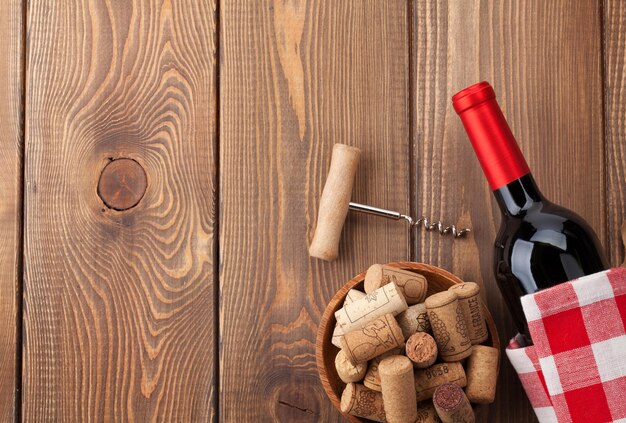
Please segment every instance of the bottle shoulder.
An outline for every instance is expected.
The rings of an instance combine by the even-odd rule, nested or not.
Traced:
[[[588,232],[594,232],[584,219],[574,212],[561,206],[545,201],[546,202],[536,203],[527,209],[523,210],[517,215],[503,215],[501,222],[501,231],[508,232],[512,230],[516,232],[521,232],[521,236],[526,235],[531,236],[538,231],[546,231],[573,232],[572,235],[580,234],[584,235]]]
[[[497,260],[525,252],[536,255],[548,257],[552,254],[559,254],[559,258],[564,254],[570,254],[588,256],[605,261],[600,242],[594,231],[586,221],[575,213],[561,206],[547,202],[530,208],[517,216],[503,216],[500,229],[495,242]]]

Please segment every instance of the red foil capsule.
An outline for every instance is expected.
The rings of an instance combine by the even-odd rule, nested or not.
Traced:
[[[464,89],[453,96],[452,101],[455,110],[461,119],[492,190],[496,190],[529,173],[529,168],[497,102],[494,90],[488,82],[483,81]]]

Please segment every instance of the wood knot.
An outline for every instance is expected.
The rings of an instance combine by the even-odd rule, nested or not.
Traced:
[[[147,186],[147,177],[143,168],[137,161],[127,158],[114,159],[106,165],[101,173],[98,184],[98,194],[102,200],[109,208],[120,211],[127,210],[136,206],[142,198],[145,193]]]

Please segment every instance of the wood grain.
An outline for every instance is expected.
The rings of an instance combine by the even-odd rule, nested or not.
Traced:
[[[23,56],[24,52],[23,39],[24,33],[23,2],[18,0],[0,1],[0,36],[3,41],[0,45],[0,89],[3,94],[3,100],[0,104],[0,123],[2,127],[0,133],[0,238],[0,289],[0,360],[0,421],[10,421],[16,419],[16,390],[19,386],[19,373],[17,356],[20,352],[19,341],[19,301],[21,280],[22,198],[21,186],[22,180],[23,114]]]
[[[220,320],[221,341],[220,418],[225,421],[333,422],[342,420],[325,395],[316,370],[314,345],[317,326],[327,303],[345,282],[374,263],[407,259],[409,238],[404,224],[349,214],[343,230],[338,261],[329,263],[309,258],[306,250],[313,234],[319,197],[325,181],[333,143],[345,143],[363,149],[352,198],[356,201],[402,210],[408,210],[408,39],[406,3],[399,1],[363,1],[356,7],[350,2],[277,0],[257,2],[221,2],[220,128],[220,227],[221,287]]]
[[[412,9],[413,157],[416,176],[414,195],[415,212],[471,225],[474,231],[467,240],[455,242],[440,237],[419,235],[415,242],[416,259],[447,268],[466,280],[474,280],[482,284],[490,310],[499,324],[500,337],[506,339],[514,334],[514,329],[497,288],[492,270],[492,244],[499,226],[499,213],[463,128],[451,105],[451,96],[462,88],[484,79],[493,83],[500,103],[540,186],[548,198],[581,214],[594,228],[605,244],[604,149],[602,119],[601,18],[597,2],[480,0],[459,2],[414,0]],[[504,360],[499,382],[496,402],[481,416],[480,421],[517,422],[536,420],[510,365]]]
[[[255,2],[221,0],[218,17],[214,0],[81,0],[58,2],[8,0],[0,3],[0,82],[5,98],[0,107],[3,129],[0,135],[0,319],[0,422],[16,419],[16,386],[23,385],[21,408],[24,421],[342,421],[320,384],[315,365],[315,334],[326,304],[346,281],[376,262],[412,259],[442,266],[465,279],[479,282],[504,342],[514,330],[496,286],[491,267],[492,246],[500,215],[449,98],[458,90],[482,79],[489,80],[543,191],[549,198],[578,212],[596,229],[615,266],[625,258],[618,230],[626,216],[626,37],[626,8],[622,1],[509,0],[431,1],[347,2],[327,0],[266,0]],[[352,200],[427,216],[471,226],[475,231],[463,242],[418,231],[412,244],[404,224],[349,213],[343,230],[339,259],[331,264],[307,257],[333,145],[337,141],[363,149]],[[527,422],[536,420],[508,361],[503,360],[496,403],[481,410],[478,421]],[[18,344],[22,242],[24,246],[23,345]],[[24,236],[22,240],[21,152],[25,138]],[[219,269],[219,340],[215,340],[216,277]],[[133,167],[127,178],[115,168],[123,162]],[[220,381],[212,369],[220,345]],[[19,352],[23,354],[22,382],[16,367]],[[220,142],[217,137],[216,104],[220,104]],[[220,99],[216,98],[217,65],[220,69]],[[105,166],[112,172],[98,188]],[[28,46],[23,46],[26,8]],[[220,58],[216,57],[219,18]],[[26,50],[26,82],[22,70]]]
[[[626,219],[626,4],[619,0],[604,0],[604,55],[605,113],[606,186],[607,194],[606,203],[607,229],[607,244],[610,261],[612,265],[617,266],[621,263],[626,263],[626,255],[620,234]]]
[[[25,421],[189,421],[210,419],[213,414],[213,283],[216,186],[215,162],[216,40],[215,7],[212,1],[142,0],[123,2],[86,0],[71,2],[30,1],[28,13],[28,66],[26,106],[26,211],[24,297],[23,417]],[[107,208],[99,197],[97,186],[101,171],[112,160],[126,157],[137,162],[147,174],[147,190],[137,205],[123,212]]]

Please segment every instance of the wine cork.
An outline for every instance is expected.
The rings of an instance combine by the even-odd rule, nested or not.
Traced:
[[[313,239],[309,248],[309,255],[323,260],[331,261],[337,258],[341,231],[347,214],[356,171],[361,152],[358,148],[340,144],[334,144],[330,167],[326,182],[320,199],[317,223]]]
[[[437,388],[433,396],[433,403],[439,417],[443,423],[475,423],[475,416],[473,410],[469,401],[462,389],[457,385],[450,383],[446,383]]]
[[[388,423],[414,423],[417,418],[417,408],[416,393],[414,389],[414,381],[413,366],[411,362],[406,356],[396,355],[385,358],[381,361],[379,367],[383,400]]]
[[[399,292],[393,282],[378,289],[362,298],[351,303],[334,313],[341,336],[351,331],[362,328],[370,322],[389,313],[394,316],[406,310],[408,306],[404,298]]]
[[[436,360],[438,353],[436,342],[433,337],[426,333],[422,332],[418,332],[410,336],[406,343],[406,355],[412,362],[414,367],[423,369],[432,366]]]
[[[483,309],[479,295],[480,289],[479,285],[473,282],[467,282],[454,285],[447,290],[456,294],[463,313],[468,331],[468,335],[472,344],[477,345],[488,339],[488,332],[486,322],[483,313]]]
[[[344,301],[343,306],[345,307],[346,305],[351,303],[366,296],[364,292],[354,289],[350,289],[347,294]],[[331,341],[332,344],[341,349],[341,343],[342,333],[340,329],[339,330],[338,325],[336,322]]]
[[[375,390],[380,392],[381,390],[379,369],[379,365],[382,360],[387,357],[393,355],[398,355],[402,353],[402,349],[393,349],[381,355],[376,357],[369,361],[368,368],[365,376],[363,382],[364,385],[370,389]]]
[[[342,343],[343,335],[341,331],[337,325],[336,324],[332,335],[331,342],[334,345],[338,348],[342,348]]]
[[[354,364],[363,363],[392,349],[396,348],[400,348],[404,346],[404,341],[401,330],[394,318],[392,314],[387,314],[369,323],[364,327],[356,331],[347,333],[343,336],[342,347],[346,355]]]
[[[336,356],[335,361],[335,366],[338,374],[341,380],[345,383],[357,382],[361,381],[364,377],[367,371],[367,364],[365,363],[353,364],[346,356],[344,351],[340,350]]]
[[[344,307],[348,304],[350,304],[358,300],[363,298],[367,295],[365,292],[355,289],[350,289],[346,295],[343,305]]]
[[[433,403],[430,401],[424,401],[417,404],[417,418],[415,423],[442,423],[438,416],[434,407]]]
[[[467,382],[467,386],[465,392],[469,400],[474,403],[483,404],[492,403],[495,398],[497,378],[498,377],[499,357],[500,353],[498,349],[486,346],[479,345],[473,347],[472,353],[468,359],[466,368]]]
[[[427,290],[427,280],[423,275],[407,270],[392,266],[377,264],[370,266],[366,273],[364,285],[365,292],[369,293],[391,282],[395,283],[398,289],[404,297],[408,305],[417,304],[423,302],[426,296]]]
[[[415,387],[417,400],[422,401],[431,398],[436,388],[443,383],[454,383],[461,387],[465,387],[467,383],[466,375],[462,365],[457,362],[453,363],[438,363],[426,369],[419,369],[415,371]]]
[[[442,359],[447,362],[459,361],[467,357],[471,354],[472,345],[469,338],[464,316],[455,293],[448,291],[443,291],[428,297],[425,302],[434,337],[437,343],[439,353]]]
[[[342,394],[340,408],[342,413],[348,414],[378,422],[386,422],[382,393],[371,390],[360,384],[352,383],[348,383]]]
[[[420,303],[411,306],[405,311],[397,315],[396,319],[402,330],[405,339],[407,339],[413,334],[417,332],[431,332],[431,326],[428,318],[428,314],[424,303]]]

